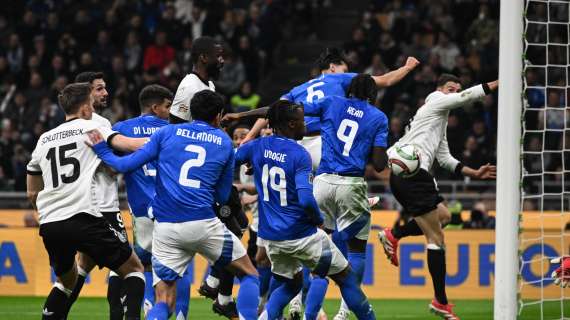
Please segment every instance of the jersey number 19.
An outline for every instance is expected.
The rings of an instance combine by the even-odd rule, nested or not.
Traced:
[[[268,185],[275,191],[279,192],[281,206],[287,206],[286,180],[285,172],[282,168],[278,167],[272,167],[269,169],[268,163],[263,166],[262,176],[263,196],[263,201],[269,201],[269,194]],[[279,178],[279,184],[276,183],[276,176],[280,177]]]

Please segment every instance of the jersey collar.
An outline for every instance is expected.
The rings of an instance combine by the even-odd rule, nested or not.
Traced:
[[[209,87],[209,81],[207,81],[200,77],[201,76],[196,73],[197,72],[192,71],[191,74],[193,74],[203,83],[207,86]]]
[[[71,118],[65,121],[66,123],[69,122],[79,119],[79,117],[74,117],[72,118]]]

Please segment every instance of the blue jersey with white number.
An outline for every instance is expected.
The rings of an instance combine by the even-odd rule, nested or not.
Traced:
[[[236,153],[236,164],[250,163],[253,168],[255,185],[258,192],[258,199],[259,223],[258,236],[263,239],[277,241],[299,239],[310,235],[316,232],[316,228],[299,202],[297,190],[304,188],[312,190],[311,177],[312,166],[310,157],[307,151],[295,141],[284,137],[275,135],[256,139],[239,147]]]
[[[322,158],[318,170],[318,174],[325,173],[334,173],[355,176],[363,176],[364,172],[372,147],[387,147],[388,120],[385,114],[376,107],[362,100],[336,96],[332,96],[320,100],[315,103],[304,103],[304,111],[306,115],[319,116],[322,124]]]
[[[155,194],[156,174],[156,162],[152,161],[143,166],[143,167],[127,173],[124,176],[126,188],[128,203],[132,213],[136,217],[147,216],[147,212],[148,206]],[[113,130],[125,136],[138,138],[145,137],[149,137],[160,128],[168,124],[168,122],[153,115],[147,114],[138,117],[115,123]]]
[[[328,96],[344,96],[352,80],[357,74],[355,73],[334,73],[332,74],[324,74],[294,88],[289,92],[281,97],[282,99],[297,103],[311,103]],[[313,117],[305,116],[305,125],[306,123],[307,134],[318,132],[321,130],[321,123],[318,117]]]

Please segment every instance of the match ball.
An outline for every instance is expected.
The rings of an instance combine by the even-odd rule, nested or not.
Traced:
[[[413,176],[419,172],[420,168],[420,155],[419,151],[415,146],[410,144],[406,144],[398,147],[395,147],[393,152],[389,155],[388,164],[393,174],[404,178],[408,178]]]

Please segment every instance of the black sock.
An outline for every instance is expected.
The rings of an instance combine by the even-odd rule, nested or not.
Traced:
[[[220,272],[220,284],[218,288],[218,294],[220,294],[226,296],[232,296],[232,292],[234,281],[234,277],[232,273],[226,270],[224,270]]]
[[[121,299],[124,293],[123,286],[123,281],[118,275],[114,275],[109,277],[108,283],[107,298],[109,304],[110,312],[110,320],[123,320],[124,316],[124,311],[123,304]]]
[[[62,318],[67,320],[67,317],[73,304],[77,299],[83,286],[85,282],[86,277],[82,275],[78,274],[77,281],[75,286],[70,296],[68,297],[66,307],[63,314]]]
[[[400,239],[408,236],[412,236],[423,235],[423,232],[415,220],[416,219],[411,219],[411,220],[400,226],[398,222],[396,224],[392,230],[392,234],[396,239]]]
[[[140,311],[144,295],[145,283],[144,274],[139,272],[128,274],[123,280],[123,285],[126,289],[126,304],[127,308],[126,315],[126,320],[140,320]]]
[[[446,304],[448,303],[445,288],[446,265],[445,258],[445,250],[440,248],[438,249],[430,249],[428,244],[427,257],[428,267],[432,280],[436,299],[437,299],[439,303]]]
[[[62,318],[67,310],[68,302],[68,296],[59,288],[54,286],[50,292],[47,298],[42,311],[42,319],[47,320],[58,320]]]

